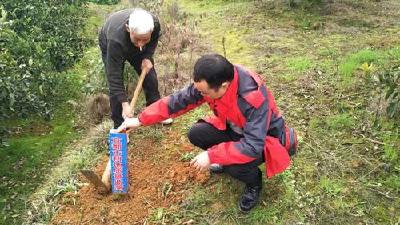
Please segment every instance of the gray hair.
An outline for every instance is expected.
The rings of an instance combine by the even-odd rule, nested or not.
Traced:
[[[153,31],[154,27],[154,21],[152,15],[148,12],[143,9],[139,8],[135,8],[133,12],[130,14],[129,19],[128,25],[131,32],[134,32],[141,35],[142,34],[146,34]]]

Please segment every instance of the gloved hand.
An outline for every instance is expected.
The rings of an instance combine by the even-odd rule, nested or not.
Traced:
[[[138,118],[126,118],[124,122],[115,130],[118,132],[123,132],[125,129],[128,133],[131,129],[134,129],[142,125]]]
[[[204,151],[199,154],[192,160],[191,159],[190,165],[201,171],[206,170],[208,169],[210,165],[210,160],[207,151]]]
[[[124,119],[128,118],[132,118],[133,116],[131,108],[129,103],[127,102],[123,102],[122,105],[122,116]]]

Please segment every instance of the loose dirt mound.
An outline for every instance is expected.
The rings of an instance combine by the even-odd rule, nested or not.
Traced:
[[[63,205],[60,209],[58,214],[52,219],[52,224],[142,224],[145,218],[152,214],[154,209],[162,207],[166,207],[180,202],[190,190],[188,188],[192,182],[201,183],[205,183],[209,178],[209,174],[201,173],[190,167],[188,162],[179,161],[180,157],[179,151],[171,152],[166,153],[164,148],[160,148],[160,144],[148,139],[136,141],[136,146],[129,149],[129,181],[130,183],[128,196],[118,197],[111,195],[103,196],[98,194],[92,185],[83,187],[78,193],[68,193],[63,196]],[[101,174],[108,159],[106,156],[103,161],[95,170],[97,174]],[[183,144],[180,150],[185,151],[190,151],[194,149],[187,144]]]

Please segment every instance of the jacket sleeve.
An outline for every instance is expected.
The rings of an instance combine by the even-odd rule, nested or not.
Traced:
[[[243,129],[243,138],[236,142],[223,142],[208,149],[208,153],[211,163],[218,163],[223,165],[238,164],[242,164],[250,162],[261,157],[264,150],[265,142],[267,131],[266,124],[269,123],[267,116],[268,108],[268,102],[265,96],[262,104],[257,108],[252,106],[246,102],[243,98],[239,98],[240,104],[245,104],[244,116],[246,117],[246,123]],[[262,99],[264,96],[258,96]]]
[[[158,19],[154,17],[154,29],[152,33],[150,42],[147,44],[146,45],[143,52],[143,58],[145,58],[151,60],[153,57],[155,51],[158,44],[159,37],[161,36],[160,31],[160,25]]]
[[[194,88],[193,84],[175,93],[165,97],[155,102],[146,108],[139,114],[139,118],[140,122],[144,125],[149,125],[157,123],[162,121],[168,118],[174,118],[189,111],[202,104],[204,101],[203,97],[198,90]]]
[[[127,96],[125,91],[123,78],[124,62],[125,60],[123,56],[123,50],[121,44],[112,40],[110,40],[107,46],[107,55],[105,65],[105,69],[109,88],[110,96],[113,97],[117,96],[118,102],[127,102]]]

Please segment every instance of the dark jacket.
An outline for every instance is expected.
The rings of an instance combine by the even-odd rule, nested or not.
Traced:
[[[263,156],[266,162],[268,178],[285,170],[290,165],[290,159],[287,151],[281,143],[285,130],[285,123],[283,118],[279,113],[273,97],[257,74],[244,68],[239,66],[235,66],[234,78],[231,82],[225,94],[219,99],[212,99],[201,95],[199,91],[195,88],[193,84],[183,89],[178,92],[159,100],[148,107],[139,115],[139,119],[143,125],[148,125],[156,123],[170,117],[175,117],[184,113],[206,102],[215,114],[204,119],[218,129],[225,130],[228,126],[232,126],[234,130],[243,134],[243,138],[236,142],[223,142],[208,149],[208,153],[211,163],[218,163],[224,165],[247,163]]]
[[[99,45],[103,54],[107,57],[104,59],[105,69],[109,85],[110,97],[117,96],[119,102],[127,101],[127,96],[125,92],[123,80],[124,63],[127,61],[134,65],[133,61],[142,60],[145,58],[152,60],[153,55],[157,46],[160,35],[160,24],[157,18],[153,14],[154,24],[154,29],[152,33],[150,42],[144,46],[142,51],[132,43],[130,39],[129,34],[126,29],[126,25],[128,22],[130,14],[132,13],[134,9],[128,9],[119,11],[112,14],[108,17],[99,34]]]

